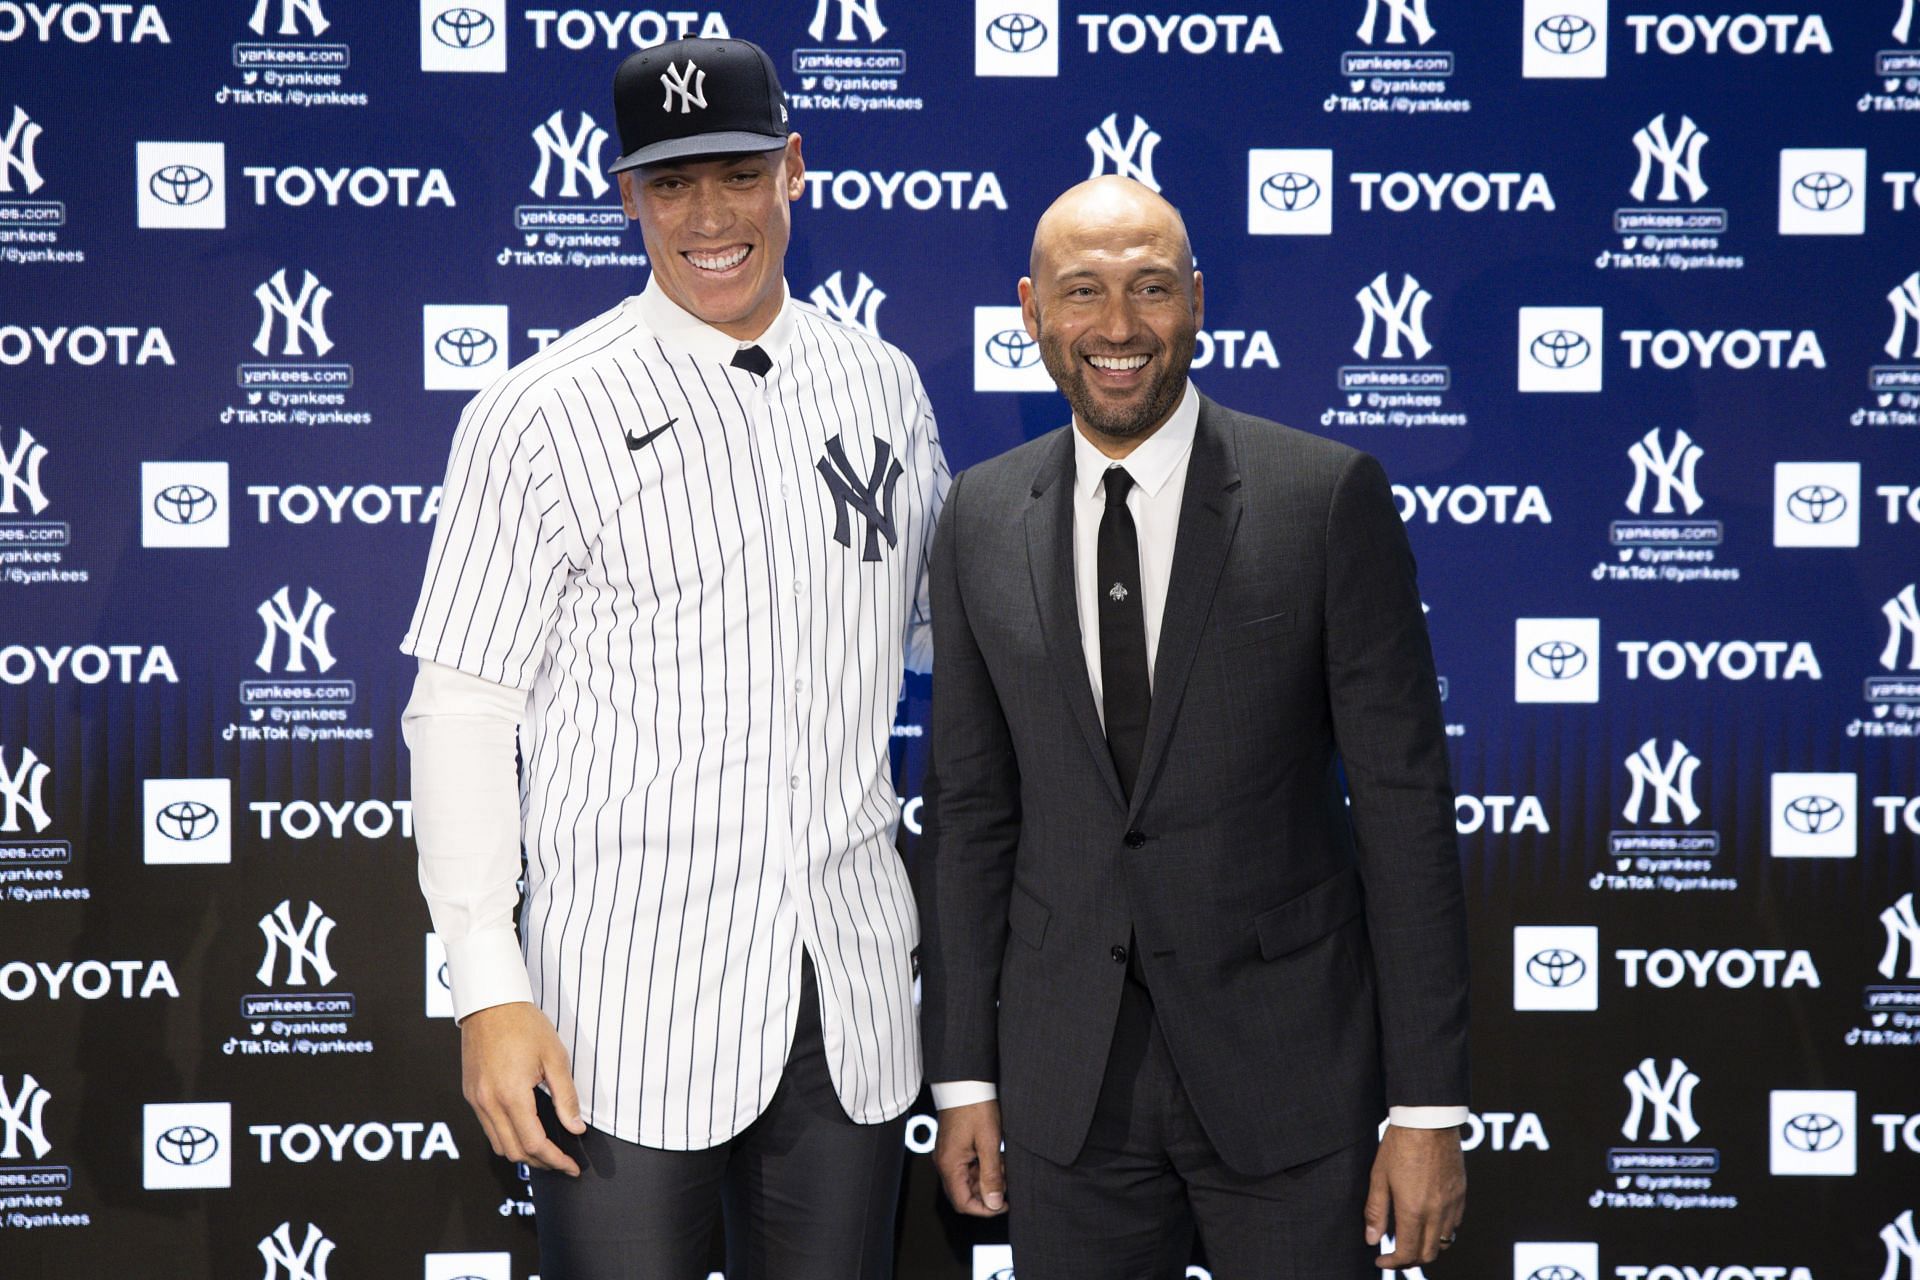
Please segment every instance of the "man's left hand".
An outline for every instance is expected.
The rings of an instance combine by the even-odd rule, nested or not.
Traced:
[[[1463,1215],[1466,1189],[1465,1167],[1457,1128],[1433,1129],[1408,1128],[1388,1124],[1373,1165],[1365,1208],[1366,1242],[1375,1247],[1391,1229],[1395,1251],[1376,1260],[1381,1270],[1402,1270],[1434,1261],[1451,1241]]]

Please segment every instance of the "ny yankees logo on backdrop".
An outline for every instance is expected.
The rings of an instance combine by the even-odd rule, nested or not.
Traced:
[[[852,548],[850,512],[857,512],[868,521],[862,561],[880,561],[879,539],[884,537],[890,549],[898,544],[893,516],[895,490],[904,470],[885,441],[874,436],[874,465],[864,482],[847,457],[839,434],[826,442],[826,456],[817,461],[817,468],[836,502],[835,540],[845,547]]]

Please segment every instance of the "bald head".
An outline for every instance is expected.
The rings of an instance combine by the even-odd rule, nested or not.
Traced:
[[[1038,344],[1047,371],[1072,404],[1078,428],[1107,455],[1121,458],[1166,422],[1183,397],[1203,309],[1203,290],[1183,221],[1173,206],[1143,184],[1117,176],[1103,176],[1078,184],[1060,196],[1037,222],[1028,277],[1019,284],[1024,324]]]
[[[1040,283],[1074,257],[1075,250],[1094,242],[1127,242],[1164,253],[1182,276],[1191,278],[1193,257],[1187,232],[1178,210],[1154,191],[1133,179],[1112,175],[1091,178],[1070,188],[1055,200],[1037,222],[1030,255],[1030,276]]]

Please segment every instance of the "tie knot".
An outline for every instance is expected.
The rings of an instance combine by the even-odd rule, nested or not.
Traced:
[[[731,365],[762,378],[770,371],[772,364],[770,356],[758,344],[740,347],[731,359]]]
[[[1108,469],[1104,474],[1106,506],[1110,508],[1124,505],[1126,497],[1134,483],[1133,479],[1124,468],[1115,466]]]

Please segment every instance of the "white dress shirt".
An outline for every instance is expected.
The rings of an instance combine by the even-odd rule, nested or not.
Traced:
[[[1090,441],[1087,431],[1076,421],[1073,428],[1075,467],[1073,499],[1073,540],[1077,616],[1095,707],[1104,722],[1098,603],[1102,587],[1097,574],[1098,529],[1106,507],[1104,476],[1109,469],[1123,467],[1134,481],[1124,500],[1135,525],[1140,557],[1140,585],[1150,689],[1152,682],[1187,473],[1198,419],[1199,395],[1189,380],[1182,399],[1166,422],[1123,459],[1112,459]],[[1389,1107],[1389,1122],[1403,1127],[1444,1128],[1466,1123],[1469,1111],[1465,1106]],[[934,1082],[932,1089],[937,1110],[996,1099],[998,1087],[990,1081]]]
[[[912,362],[885,342],[789,299],[758,343],[774,363],[763,379],[729,364],[742,344],[687,314],[654,285],[571,332],[482,391],[462,415],[419,603],[401,648],[422,662],[403,728],[415,754],[415,818],[422,887],[447,954],[455,1013],[531,998],[552,1020],[570,1055],[587,1122],[622,1139],[664,1149],[704,1149],[729,1139],[764,1110],[783,1072],[796,1014],[802,949],[816,966],[826,1056],[842,1107],[858,1123],[901,1115],[921,1087],[909,958],[918,932],[909,884],[892,841],[899,811],[890,776],[890,735],[903,665],[929,665],[925,565],[948,474],[930,407]],[[517,938],[512,922],[524,845],[526,894]]]

